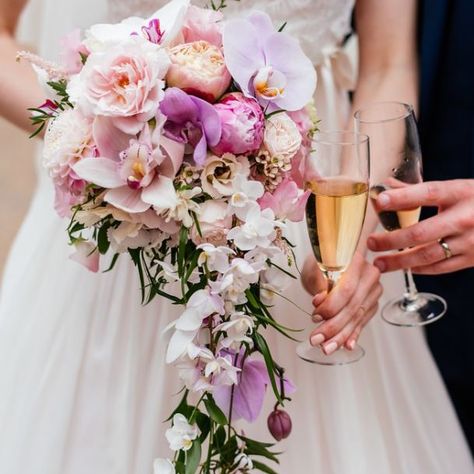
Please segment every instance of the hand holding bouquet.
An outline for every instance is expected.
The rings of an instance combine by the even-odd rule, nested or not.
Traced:
[[[316,124],[312,103],[316,82],[315,70],[295,39],[276,29],[267,14],[255,11],[246,18],[224,21],[222,11],[200,9],[190,5],[188,0],[173,0],[149,19],[130,18],[119,24],[94,25],[84,33],[74,32],[65,40],[64,65],[58,66],[26,53],[19,54],[32,62],[49,91],[49,99],[34,111],[33,120],[40,128],[47,127],[43,160],[56,189],[55,207],[60,216],[69,218],[68,235],[77,252],[72,257],[97,272],[105,259],[110,271],[121,254],[129,254],[141,280],[143,303],[148,303],[157,295],[184,307],[182,314],[169,328],[170,340],[165,359],[176,367],[184,386],[181,401],[171,417],[172,427],[165,432],[175,460],[156,460],[155,473],[246,472],[252,469],[274,472],[257,459],[263,456],[275,462],[270,446],[245,437],[233,425],[240,417],[252,422],[259,416],[267,386],[271,386],[277,402],[267,424],[277,440],[288,436],[292,422],[281,408],[294,388],[274,359],[261,330],[269,326],[290,337],[289,330],[281,326],[269,312],[273,297],[281,293],[294,267],[291,243],[284,238],[287,222],[303,220],[307,195],[302,189],[305,158],[309,155]]]

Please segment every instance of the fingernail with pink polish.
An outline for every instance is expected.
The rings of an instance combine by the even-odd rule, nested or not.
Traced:
[[[354,350],[356,342],[355,340],[352,340],[347,343],[347,345],[348,349],[352,351],[353,350]]]
[[[322,334],[317,334],[311,337],[311,345],[316,346],[317,346],[323,343],[325,339],[325,336]]]
[[[385,193],[381,193],[377,198],[377,202],[379,206],[383,208],[387,207],[390,203],[390,199],[389,195]]]
[[[318,323],[322,322],[323,321],[323,317],[318,314],[314,314],[312,317],[313,322]]]
[[[323,347],[326,354],[329,355],[336,351],[338,347],[338,344],[335,342],[331,342],[329,343]]]

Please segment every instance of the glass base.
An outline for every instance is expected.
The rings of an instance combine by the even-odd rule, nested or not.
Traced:
[[[341,365],[345,365],[357,362],[365,355],[364,349],[360,346],[356,344],[353,350],[348,350],[344,348],[339,349],[330,355],[326,355],[320,346],[314,347],[307,341],[298,345],[296,351],[298,356],[303,360],[310,363],[329,366]]]
[[[410,300],[403,298],[394,299],[386,304],[382,311],[382,318],[388,323],[396,326],[405,327],[412,327],[428,325],[440,319],[447,312],[447,304],[444,299],[436,295],[428,293],[418,293],[416,299]]]

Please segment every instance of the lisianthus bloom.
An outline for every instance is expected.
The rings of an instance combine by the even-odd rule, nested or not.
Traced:
[[[316,74],[314,66],[309,59],[303,52],[298,41],[285,33],[276,31],[269,16],[262,12],[254,12],[246,19],[237,19],[229,21],[224,28],[223,41],[226,64],[234,80],[238,83],[245,95],[255,97],[264,107],[268,107],[270,111],[280,109],[292,111],[300,109],[312,99],[316,86]]]
[[[217,144],[221,135],[221,126],[219,116],[213,107],[208,103],[201,99],[187,94],[183,91],[177,88],[170,88],[166,90],[164,98],[160,106],[160,110],[167,118],[164,128],[164,135],[176,141],[189,145],[193,150],[194,159],[196,163],[202,165],[206,159],[208,146],[213,146]]]
[[[86,38],[84,43],[89,50],[93,52],[100,52],[127,41],[133,36],[137,35],[156,44],[167,46],[173,42],[181,31],[186,13],[190,0],[172,0],[156,12],[146,19],[135,17],[128,18],[117,24],[96,24],[86,31]],[[157,29],[158,23],[159,21],[159,29]],[[155,40],[159,37],[159,41]]]
[[[271,209],[279,220],[289,220],[293,222],[301,222],[304,218],[306,204],[311,191],[304,192],[300,190],[295,182],[287,178],[279,185],[273,193],[266,192],[263,197],[259,199],[259,204],[262,209]]]
[[[104,196],[105,201],[129,213],[143,213],[153,206],[159,210],[174,208],[177,204],[177,197],[172,180],[176,171],[182,163],[184,150],[182,144],[170,140],[165,137],[161,137],[161,143],[155,147],[151,140],[151,135],[148,125],[146,125],[138,140],[131,138],[126,148],[117,155],[85,159],[77,163],[73,170],[83,179],[107,190]],[[99,150],[101,151],[107,147],[101,147],[99,138]],[[105,128],[106,132],[111,129]]]
[[[170,51],[171,64],[166,79],[169,86],[179,88],[190,94],[200,97],[210,102],[215,102],[228,88],[231,81],[231,77],[226,67],[222,51],[216,46],[206,41],[197,41],[190,43],[182,44],[174,47]]]
[[[271,157],[280,157],[291,160],[297,153],[302,144],[302,137],[295,122],[285,113],[283,112],[272,115],[266,122],[264,137],[263,141],[266,149],[269,153]]]
[[[229,152],[220,157],[212,154],[209,154],[203,166],[201,177],[201,182],[203,191],[216,199],[225,196],[229,196],[233,194],[234,190],[235,180],[237,176],[248,174],[248,161],[246,157],[237,157]]]
[[[184,42],[189,43],[202,40],[206,41],[216,46],[221,47],[222,45],[222,28],[223,14],[219,11],[215,11],[210,8],[201,8],[191,5],[188,9],[185,19],[182,32],[184,37]]]
[[[153,118],[164,95],[164,78],[170,65],[168,56],[164,50],[149,42],[136,39],[116,46],[102,53],[91,53],[84,67],[80,73],[72,78],[68,86],[68,91],[71,101],[75,104],[87,115],[113,117],[114,125],[127,133],[136,134],[143,128],[144,123]]]
[[[61,218],[70,215],[72,206],[80,203],[86,183],[82,178],[77,175],[73,168],[76,163],[83,159],[94,156],[96,150],[92,135],[92,121],[77,110],[71,109],[63,112],[54,119],[50,124],[46,134],[43,152],[43,163],[54,183],[56,195],[55,200],[55,208]]]
[[[215,106],[220,118],[222,126],[222,134],[221,139],[217,146],[213,147],[212,151],[220,156],[226,153],[230,153],[238,155],[246,155],[254,152],[259,149],[263,139],[265,117],[260,105],[255,99],[246,97],[241,93],[231,93],[224,96]]]

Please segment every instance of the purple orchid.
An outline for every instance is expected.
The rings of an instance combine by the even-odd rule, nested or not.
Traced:
[[[221,122],[218,114],[212,105],[205,101],[196,97],[189,95],[177,88],[168,88],[165,92],[164,98],[160,104],[160,112],[168,117],[163,130],[165,136],[178,142],[190,145],[194,150],[193,154],[194,160],[198,165],[202,165],[207,157],[207,150],[208,146],[215,146],[219,143],[221,136]]]
[[[155,18],[150,21],[148,25],[141,27],[142,33],[147,40],[155,44],[160,44],[165,33],[165,32],[161,30],[161,25],[159,19]]]
[[[230,21],[226,24],[223,35],[224,53],[227,68],[246,96],[256,97],[260,104],[270,111],[280,109],[291,111],[295,111],[302,108],[311,101],[315,91],[317,79],[314,66],[302,50],[299,42],[290,36],[275,29],[269,16],[263,12],[255,11],[246,19],[238,19]]]
[[[231,386],[222,386],[216,387],[213,394],[216,402],[223,412],[229,417],[230,404],[232,399],[232,420],[244,419],[249,422],[254,422],[258,417],[262,409],[267,386],[271,383],[265,363],[255,354],[244,359],[244,353],[242,350],[235,361],[236,354],[229,351],[221,351],[226,354],[231,353],[236,367],[242,369],[238,376],[239,381],[237,385]],[[284,381],[286,395],[293,393],[296,387],[286,378]],[[234,392],[232,397],[232,388]]]

